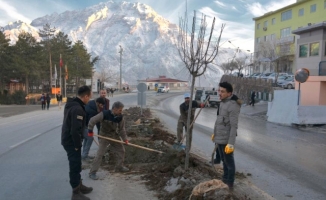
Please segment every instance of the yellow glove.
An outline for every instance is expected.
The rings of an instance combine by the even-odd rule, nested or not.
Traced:
[[[234,150],[234,146],[230,144],[227,144],[225,148],[225,153],[227,154],[231,154]]]
[[[214,134],[211,135],[211,140],[214,141]]]

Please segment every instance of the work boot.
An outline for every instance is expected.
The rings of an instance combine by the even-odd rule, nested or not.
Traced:
[[[84,194],[88,194],[88,193],[92,192],[93,188],[92,187],[88,187],[84,185],[83,186],[82,180],[81,178],[80,185],[80,192]]]
[[[128,172],[129,170],[130,169],[124,166],[119,166],[121,167],[116,167],[115,170],[115,172]]]
[[[81,193],[80,189],[80,185],[78,186],[77,187],[73,189],[73,191],[72,195],[71,200],[89,200],[91,199],[85,196],[85,195]]]
[[[94,180],[98,180],[100,178],[95,174],[97,173],[91,173],[90,172],[89,177]]]

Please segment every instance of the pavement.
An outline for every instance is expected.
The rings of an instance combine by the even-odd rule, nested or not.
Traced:
[[[240,114],[251,116],[260,115],[265,114],[266,115],[268,108],[268,102],[260,101],[262,102],[260,102],[256,104],[255,105],[255,106],[246,105],[242,105],[240,112]]]

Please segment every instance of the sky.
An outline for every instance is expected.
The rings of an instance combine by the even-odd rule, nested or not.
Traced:
[[[179,24],[179,17],[184,15],[187,1],[188,16],[191,16],[193,11],[195,10],[206,15],[210,21],[211,21],[214,16],[216,19],[216,28],[219,28],[222,23],[227,24],[222,36],[221,46],[227,48],[239,48],[245,51],[248,50],[253,51],[254,47],[254,22],[252,18],[263,15],[265,13],[278,9],[296,2],[296,0],[217,0],[124,0],[128,2],[140,2],[150,6],[159,14],[173,23]],[[30,0],[26,1],[18,0],[0,0],[0,26],[4,26],[11,22],[19,20],[29,23],[33,20],[40,17],[51,14],[55,12],[59,14],[68,10],[81,10],[85,8],[103,2],[107,2],[104,0]],[[113,0],[119,2],[122,0]]]

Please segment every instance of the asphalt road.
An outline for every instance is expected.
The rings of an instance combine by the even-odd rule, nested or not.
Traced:
[[[68,177],[68,162],[65,152],[60,144],[60,136],[63,112],[56,107],[51,107],[49,111],[35,107],[33,112],[29,112],[28,108],[17,106],[10,107],[0,106],[0,172],[0,199],[10,200],[25,199],[41,200],[46,199],[69,199],[71,194]],[[326,163],[325,159],[326,145],[326,135],[320,133],[306,132],[287,127],[279,126],[256,119],[240,116],[239,127],[235,155],[237,171],[252,174],[248,180],[264,191],[277,199],[326,199]],[[179,113],[178,107],[183,100],[182,94],[178,93],[160,94],[149,92],[147,98],[147,104],[165,123],[174,133],[176,129],[176,123]],[[216,110],[212,108],[204,108],[194,126],[193,151],[209,159],[213,146],[210,137],[215,119]],[[120,99],[127,107],[136,105],[136,93],[111,97],[111,103]],[[1,117],[5,109],[9,117]],[[24,111],[25,113],[16,115]]]

